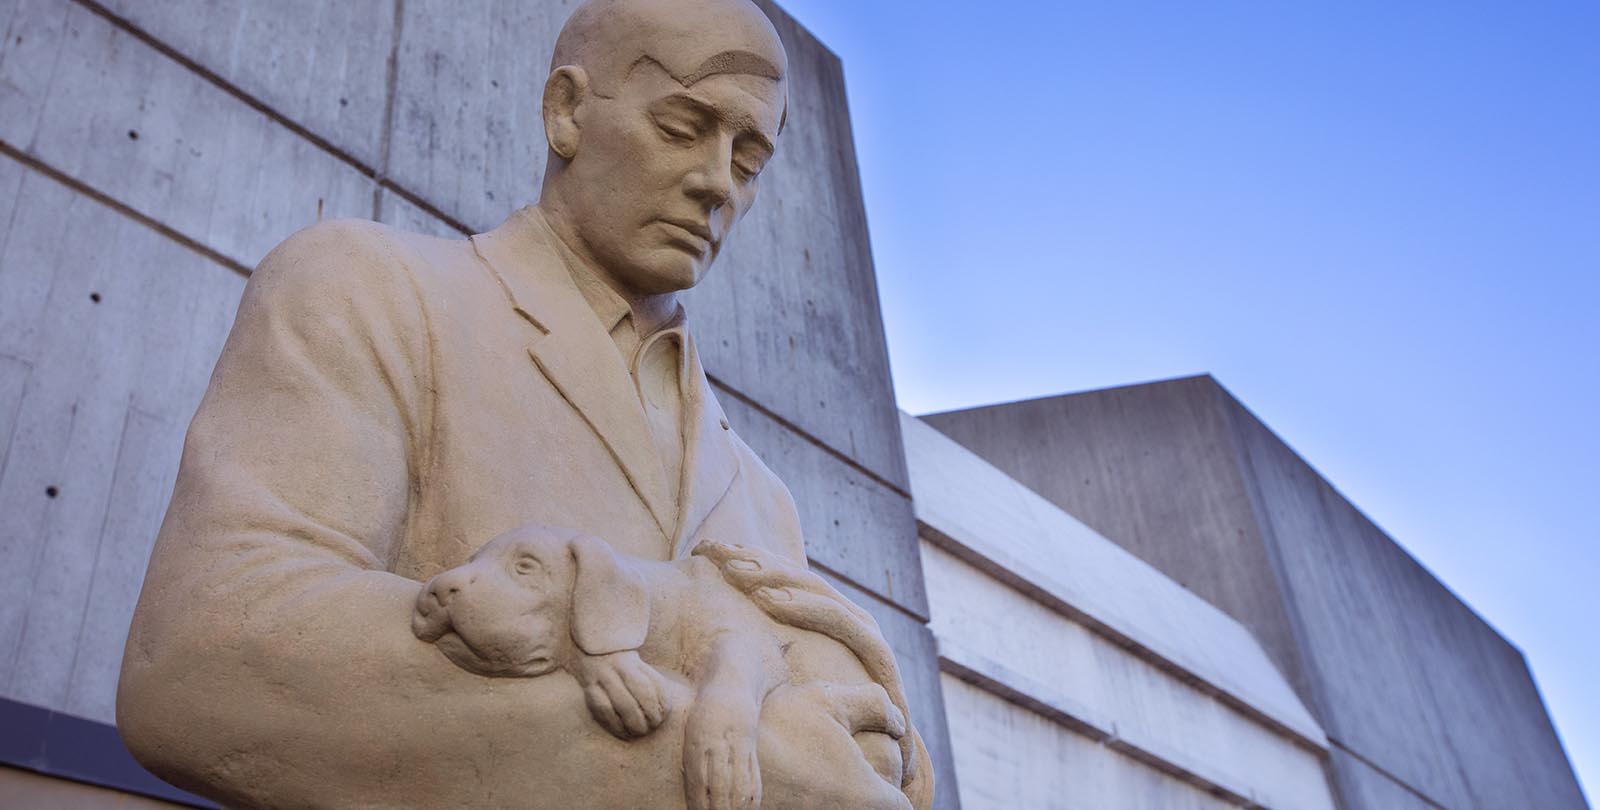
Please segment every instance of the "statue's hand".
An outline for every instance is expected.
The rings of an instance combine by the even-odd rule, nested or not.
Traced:
[[[661,725],[670,711],[662,676],[654,667],[644,662],[634,650],[595,656],[580,656],[573,673],[583,690],[588,708],[595,720],[614,736],[626,740],[645,736]]]
[[[761,777],[757,757],[758,709],[735,697],[724,698],[713,691],[701,693],[686,720],[683,745],[685,790],[689,810],[759,810],[761,802]]]
[[[868,613],[838,592],[825,580],[802,565],[797,565],[763,549],[708,541],[697,546],[691,553],[716,563],[726,582],[743,592],[777,620],[784,623],[821,631],[814,624],[818,622],[838,621],[837,617],[844,616],[844,621],[858,623],[876,629],[876,623]]]

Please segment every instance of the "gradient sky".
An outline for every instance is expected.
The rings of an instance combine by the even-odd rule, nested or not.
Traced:
[[[1588,793],[1600,786],[1600,282],[1600,2],[994,2],[779,0],[843,59],[898,397],[913,414],[1209,372],[1526,654]]]

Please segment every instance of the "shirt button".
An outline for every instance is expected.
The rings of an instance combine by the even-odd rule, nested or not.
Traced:
[[[719,420],[719,424],[723,430],[729,430],[731,429],[728,421],[724,418]]]

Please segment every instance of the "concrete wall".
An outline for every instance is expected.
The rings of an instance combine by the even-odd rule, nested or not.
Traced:
[[[1587,807],[1521,653],[1380,530],[1209,376],[1204,376],[928,416],[926,421],[1248,626],[1322,723],[1332,744],[1330,772],[1345,808],[1580,808]]]
[[[1328,751],[1327,737],[1247,628],[932,428],[909,416],[902,420],[926,574],[963,807],[969,808],[1192,808],[1262,807],[1303,810],[1331,810],[1335,805],[1323,767]]]
[[[150,3],[139,0],[0,0],[0,328],[0,594],[0,696],[109,723],[122,639],[172,481],[184,431],[208,379],[250,267],[277,241],[320,218],[364,216],[432,233],[458,235],[488,229],[536,194],[545,154],[537,109],[550,48],[571,0],[228,0]],[[687,304],[703,358],[735,427],[795,490],[815,565],[869,605],[898,649],[942,782],[954,785],[905,469],[839,61],[783,11],[766,4],[790,52],[790,121],[757,205],[728,246],[716,272]],[[954,808],[956,791],[946,790],[939,806]]]

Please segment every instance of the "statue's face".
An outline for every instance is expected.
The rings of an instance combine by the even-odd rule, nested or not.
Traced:
[[[652,60],[638,62],[609,98],[591,93],[578,111],[578,147],[567,169],[574,228],[587,251],[622,284],[637,294],[658,294],[688,289],[698,283],[716,258],[727,235],[755,201],[760,173],[772,155],[784,111],[783,87],[771,79],[741,74],[711,75],[685,88]]]

